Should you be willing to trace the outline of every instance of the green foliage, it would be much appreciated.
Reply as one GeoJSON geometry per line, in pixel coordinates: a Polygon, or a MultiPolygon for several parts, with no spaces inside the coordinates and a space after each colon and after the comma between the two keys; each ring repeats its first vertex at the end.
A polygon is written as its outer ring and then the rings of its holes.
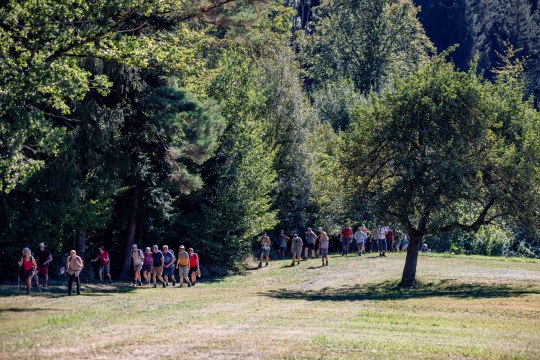
{"type": "Polygon", "coordinates": [[[220,140],[217,156],[208,163],[210,185],[204,192],[207,201],[202,210],[204,222],[199,225],[193,237],[198,239],[207,256],[213,263],[231,266],[241,259],[251,250],[252,239],[263,230],[274,227],[277,223],[276,212],[271,210],[272,201],[271,194],[275,188],[276,173],[272,168],[274,153],[264,138],[268,124],[262,117],[266,109],[266,98],[254,81],[253,74],[254,70],[253,65],[241,52],[232,51],[224,55],[220,64],[219,74],[209,85],[208,94],[220,102],[222,113],[226,120],[226,128],[220,140]]]}
{"type": "Polygon", "coordinates": [[[374,98],[371,106],[358,109],[355,122],[347,136],[342,164],[351,164],[351,176],[347,179],[357,202],[370,205],[377,217],[396,221],[406,229],[410,237],[416,241],[424,235],[459,229],[476,232],[483,226],[505,219],[530,228],[536,226],[540,182],[538,137],[540,133],[540,115],[529,102],[523,101],[523,88],[502,77],[494,83],[484,82],[475,72],[474,65],[468,73],[456,71],[452,65],[440,57],[396,84],[395,90],[379,99],[374,98]],[[359,143],[354,140],[366,135],[373,140],[366,143],[359,143]]]}
{"type": "Polygon", "coordinates": [[[320,20],[315,21],[314,34],[305,36],[301,42],[303,52],[302,59],[308,67],[311,78],[318,84],[328,81],[337,81],[344,78],[353,80],[356,89],[364,92],[372,90],[378,92],[382,91],[387,85],[390,77],[409,73],[427,60],[428,53],[433,50],[432,46],[417,18],[418,9],[411,0],[327,0],[314,10],[320,20]]]}

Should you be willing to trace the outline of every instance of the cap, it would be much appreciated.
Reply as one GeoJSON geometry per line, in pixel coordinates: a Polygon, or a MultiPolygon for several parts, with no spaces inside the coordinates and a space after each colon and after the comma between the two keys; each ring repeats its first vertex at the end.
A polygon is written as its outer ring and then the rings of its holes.
{"type": "Polygon", "coordinates": [[[45,245],[42,241],[39,245],[39,247],[45,247],[45,245]]]}
{"type": "Polygon", "coordinates": [[[133,243],[132,248],[137,248],[137,246],[138,245],[134,244],[133,243]]]}
{"type": "Polygon", "coordinates": [[[308,226],[307,231],[311,231],[312,230],[310,226],[309,228],[308,226]]]}
{"type": "Polygon", "coordinates": [[[184,245],[180,245],[179,249],[180,248],[181,249],[185,249],[185,246],[184,245]]]}
{"type": "Polygon", "coordinates": [[[145,251],[149,251],[152,249],[150,247],[146,247],[145,251]]]}

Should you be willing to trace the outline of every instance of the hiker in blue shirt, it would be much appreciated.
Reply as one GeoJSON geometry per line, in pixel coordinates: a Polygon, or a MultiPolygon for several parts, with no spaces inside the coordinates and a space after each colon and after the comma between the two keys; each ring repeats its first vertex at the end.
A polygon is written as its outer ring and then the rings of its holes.
{"type": "Polygon", "coordinates": [[[308,227],[305,235],[306,241],[304,247],[304,255],[303,260],[306,260],[309,252],[311,260],[315,255],[315,244],[318,237],[313,231],[310,227],[308,227]]]}
{"type": "Polygon", "coordinates": [[[163,253],[164,259],[163,272],[163,276],[165,283],[165,287],[169,286],[169,279],[173,280],[172,281],[172,286],[174,287],[176,283],[174,273],[175,267],[175,263],[176,259],[173,251],[169,249],[168,245],[163,245],[163,253]]]}

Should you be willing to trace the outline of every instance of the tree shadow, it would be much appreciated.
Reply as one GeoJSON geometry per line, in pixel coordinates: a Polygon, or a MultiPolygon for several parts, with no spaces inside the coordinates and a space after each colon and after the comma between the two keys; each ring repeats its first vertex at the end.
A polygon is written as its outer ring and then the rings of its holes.
{"type": "Polygon", "coordinates": [[[47,311],[63,311],[59,309],[45,308],[33,308],[27,307],[29,308],[15,307],[10,307],[8,308],[0,308],[0,313],[10,312],[21,313],[28,312],[47,311]]]}
{"type": "Polygon", "coordinates": [[[274,290],[264,293],[259,295],[282,299],[291,299],[313,301],[336,301],[395,300],[418,299],[433,297],[468,298],[499,298],[520,296],[530,294],[540,294],[540,289],[536,288],[535,289],[511,286],[506,284],[464,283],[459,283],[449,279],[438,282],[418,282],[413,288],[405,288],[399,287],[397,281],[388,281],[381,283],[375,283],[364,285],[347,286],[339,288],[323,288],[319,290],[312,290],[302,291],[282,289],[274,290]]]}
{"type": "MultiPolygon", "coordinates": [[[[117,284],[107,285],[85,284],[81,284],[81,296],[110,296],[116,293],[128,293],[142,287],[135,287],[122,283],[117,284]]],[[[67,296],[67,285],[57,285],[46,288],[41,288],[41,291],[34,286],[32,289],[31,297],[38,297],[55,298],[67,296]]],[[[22,286],[18,291],[17,286],[10,285],[12,286],[4,286],[0,287],[0,297],[22,296],[26,296],[26,288],[22,286]]],[[[74,284],[73,289],[73,293],[77,292],[74,284]]]]}

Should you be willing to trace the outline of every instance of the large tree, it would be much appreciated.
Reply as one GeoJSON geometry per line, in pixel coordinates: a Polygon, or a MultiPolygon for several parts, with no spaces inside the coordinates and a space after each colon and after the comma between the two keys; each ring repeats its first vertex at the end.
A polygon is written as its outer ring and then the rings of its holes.
{"type": "Polygon", "coordinates": [[[344,78],[352,79],[356,89],[362,91],[381,91],[387,83],[389,77],[395,74],[404,74],[414,69],[425,60],[432,46],[417,18],[418,9],[411,0],[325,0],[315,10],[316,18],[313,35],[307,35],[301,42],[303,60],[307,66],[312,80],[316,83],[323,83],[329,80],[335,81],[344,78]]]}
{"type": "Polygon", "coordinates": [[[499,71],[496,83],[486,82],[475,72],[475,66],[468,72],[455,71],[454,65],[440,57],[396,84],[395,89],[356,113],[356,119],[346,139],[344,162],[348,167],[348,180],[354,191],[356,203],[370,206],[379,218],[397,222],[406,230],[410,240],[401,285],[410,287],[415,281],[419,247],[425,235],[458,229],[475,232],[483,226],[504,219],[518,222],[524,227],[537,220],[540,200],[540,116],[529,101],[523,101],[523,83],[515,77],[521,72],[518,66],[509,62],[499,71]],[[363,143],[355,140],[366,135],[370,140],[363,143]]]}

